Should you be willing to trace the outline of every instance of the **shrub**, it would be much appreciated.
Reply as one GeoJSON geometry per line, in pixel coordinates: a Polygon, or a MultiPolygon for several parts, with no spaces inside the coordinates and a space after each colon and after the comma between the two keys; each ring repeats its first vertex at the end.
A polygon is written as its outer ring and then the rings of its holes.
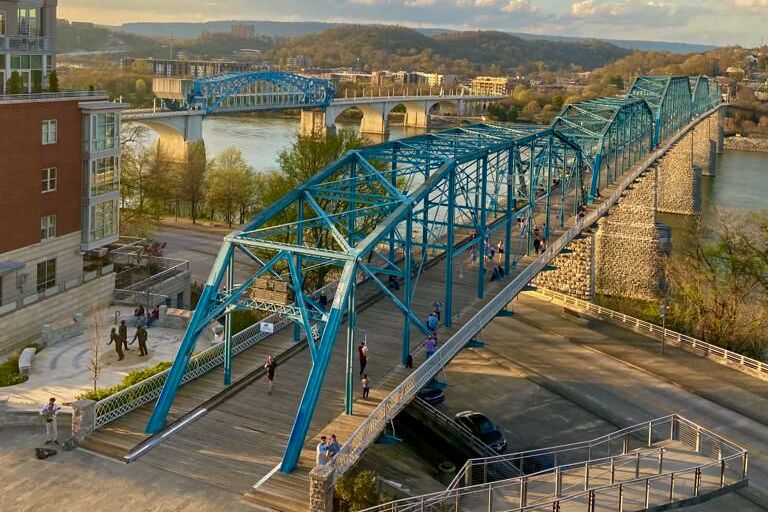
{"type": "Polygon", "coordinates": [[[376,477],[375,473],[369,470],[363,470],[354,474],[346,475],[340,478],[337,482],[335,488],[335,496],[338,500],[339,504],[339,510],[344,511],[353,511],[360,510],[371,507],[379,503],[379,497],[376,487],[376,477]]]}
{"type": "MultiPolygon", "coordinates": [[[[18,362],[20,356],[20,352],[15,352],[9,356],[7,360],[0,365],[0,387],[6,387],[22,383],[28,380],[28,376],[24,376],[19,373],[18,362]]],[[[36,343],[31,343],[26,346],[29,347],[34,347],[37,353],[42,350],[42,346],[36,343]]]]}
{"type": "Polygon", "coordinates": [[[140,370],[135,370],[128,373],[124,378],[120,384],[107,388],[97,388],[95,391],[91,390],[76,396],[76,399],[87,399],[97,401],[102,400],[112,395],[144,380],[157,374],[169,368],[173,364],[168,361],[163,361],[151,367],[140,370]]]}

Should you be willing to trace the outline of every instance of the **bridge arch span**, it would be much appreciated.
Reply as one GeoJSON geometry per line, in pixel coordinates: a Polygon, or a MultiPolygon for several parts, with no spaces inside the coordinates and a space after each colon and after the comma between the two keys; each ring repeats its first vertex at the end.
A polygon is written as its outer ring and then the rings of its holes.
{"type": "Polygon", "coordinates": [[[149,128],[157,134],[157,148],[163,159],[173,163],[187,163],[193,147],[196,152],[202,148],[203,156],[205,151],[202,129],[202,113],[179,116],[179,115],[164,117],[160,116],[150,117],[139,113],[133,114],[129,112],[123,116],[123,121],[141,124],[149,128]]]}

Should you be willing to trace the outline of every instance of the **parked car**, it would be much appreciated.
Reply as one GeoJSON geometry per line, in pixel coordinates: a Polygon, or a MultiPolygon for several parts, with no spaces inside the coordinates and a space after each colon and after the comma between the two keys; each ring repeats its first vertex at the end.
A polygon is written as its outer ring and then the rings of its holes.
{"type": "Polygon", "coordinates": [[[463,411],[455,415],[454,420],[462,426],[469,430],[474,435],[498,453],[503,453],[507,447],[507,441],[503,433],[488,417],[481,413],[473,411],[463,411]]]}
{"type": "Polygon", "coordinates": [[[419,391],[417,396],[429,404],[433,406],[440,404],[445,401],[445,395],[443,390],[438,388],[433,388],[425,387],[419,391]]]}

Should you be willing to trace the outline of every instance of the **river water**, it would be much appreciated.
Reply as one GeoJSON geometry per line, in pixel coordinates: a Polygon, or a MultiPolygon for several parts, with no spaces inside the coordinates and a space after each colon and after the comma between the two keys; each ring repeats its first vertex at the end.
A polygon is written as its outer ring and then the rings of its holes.
{"type": "MultiPolygon", "coordinates": [[[[241,150],[247,162],[258,172],[277,168],[278,153],[291,146],[299,126],[298,118],[259,114],[236,116],[215,116],[204,120],[203,128],[207,154],[210,159],[232,145],[241,150]]],[[[711,222],[717,209],[737,214],[760,210],[768,211],[768,153],[728,151],[718,156],[716,177],[702,177],[702,210],[706,222],[711,222]]],[[[673,230],[673,246],[685,237],[679,236],[694,225],[694,218],[690,216],[670,215],[661,215],[661,221],[671,226],[673,230]]],[[[422,133],[424,130],[406,129],[401,125],[391,124],[389,138],[393,140],[422,133]]],[[[359,120],[338,121],[336,129],[349,129],[359,132],[359,120]]],[[[367,136],[371,142],[381,142],[381,137],[367,136]]]]}

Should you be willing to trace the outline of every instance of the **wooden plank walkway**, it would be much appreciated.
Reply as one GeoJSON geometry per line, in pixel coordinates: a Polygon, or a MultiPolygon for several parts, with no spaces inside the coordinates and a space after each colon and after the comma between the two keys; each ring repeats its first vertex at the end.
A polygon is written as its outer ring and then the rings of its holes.
{"type": "MultiPolygon", "coordinates": [[[[308,473],[314,464],[314,451],[320,435],[335,433],[341,444],[363,422],[370,412],[411,371],[400,367],[403,316],[388,299],[379,298],[359,310],[356,326],[356,343],[365,336],[369,345],[368,374],[373,384],[369,400],[356,399],[352,416],[344,415],[345,324],[340,329],[298,469],[288,476],[273,471],[281,460],[311,365],[309,350],[296,350],[291,327],[265,339],[236,357],[233,366],[233,382],[259,371],[267,354],[279,357],[273,395],[267,395],[265,381],[261,376],[147,452],[135,463],[148,464],[171,473],[219,487],[239,496],[264,479],[259,488],[248,493],[246,500],[262,508],[276,510],[307,510],[309,488],[308,473]]],[[[144,432],[153,404],[149,404],[105,426],[86,441],[85,448],[107,455],[120,458],[147,438],[144,432]]],[[[502,283],[486,283],[485,299],[477,300],[477,268],[472,266],[466,253],[456,260],[454,271],[454,324],[451,329],[439,329],[440,341],[445,340],[511,280],[508,276],[502,283]]],[[[169,423],[225,391],[222,368],[218,368],[180,388],[169,415],[169,423]]],[[[421,317],[426,317],[435,298],[443,299],[445,278],[445,262],[441,261],[425,269],[418,282],[411,308],[421,317]]],[[[417,365],[423,361],[422,333],[412,326],[411,333],[411,351],[417,365]]],[[[358,305],[363,297],[370,297],[375,289],[371,283],[364,283],[358,289],[358,305]]],[[[512,276],[521,271],[531,259],[522,258],[512,276]]],[[[359,379],[354,388],[359,395],[359,379]]],[[[553,240],[560,232],[553,229],[553,240]]]]}

